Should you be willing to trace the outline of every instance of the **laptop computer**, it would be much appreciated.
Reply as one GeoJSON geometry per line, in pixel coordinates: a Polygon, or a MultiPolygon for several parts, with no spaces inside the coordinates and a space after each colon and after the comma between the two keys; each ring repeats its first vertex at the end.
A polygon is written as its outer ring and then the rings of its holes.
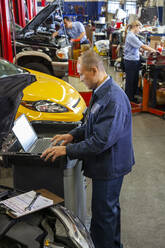
{"type": "Polygon", "coordinates": [[[39,138],[36,133],[30,122],[28,120],[24,113],[22,115],[15,120],[12,130],[19,142],[24,152],[26,152],[34,154],[40,154],[47,148],[52,146],[51,138],[44,138],[46,137],[39,138]]]}

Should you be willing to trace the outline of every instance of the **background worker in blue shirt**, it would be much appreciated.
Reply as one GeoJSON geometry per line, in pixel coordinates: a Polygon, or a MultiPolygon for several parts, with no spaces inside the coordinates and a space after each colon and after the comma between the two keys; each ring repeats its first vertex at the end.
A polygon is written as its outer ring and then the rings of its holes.
{"type": "Polygon", "coordinates": [[[125,44],[124,54],[125,66],[126,80],[125,91],[129,99],[129,100],[134,102],[136,101],[135,96],[137,92],[139,77],[140,62],[140,58],[139,49],[141,48],[150,52],[157,52],[152,48],[144,44],[140,41],[136,35],[139,32],[142,25],[141,24],[138,20],[136,20],[128,26],[129,31],[127,34],[125,44]]]}
{"type": "MultiPolygon", "coordinates": [[[[63,19],[66,31],[66,33],[70,39],[72,42],[72,39],[80,39],[80,43],[82,44],[86,44],[90,43],[88,42],[85,29],[82,23],[77,21],[78,22],[72,22],[69,17],[64,17],[63,19]]],[[[56,37],[58,35],[66,34],[65,33],[63,29],[62,27],[60,30],[53,33],[52,36],[52,37],[56,37]]]]}
{"type": "Polygon", "coordinates": [[[41,157],[46,160],[50,158],[53,162],[58,156],[67,155],[71,159],[76,159],[83,160],[83,170],[86,177],[92,178],[92,217],[90,229],[95,248],[119,248],[123,247],[120,240],[120,209],[119,198],[124,175],[128,174],[131,170],[134,163],[134,156],[132,142],[132,117],[130,103],[125,93],[113,80],[105,71],[102,58],[91,49],[82,54],[78,60],[78,71],[80,75],[80,80],[90,89],[94,91],[88,112],[87,120],[83,125],[72,130],[69,134],[57,135],[53,138],[54,146],[58,141],[63,140],[60,146],[55,146],[46,150],[41,157]]]}

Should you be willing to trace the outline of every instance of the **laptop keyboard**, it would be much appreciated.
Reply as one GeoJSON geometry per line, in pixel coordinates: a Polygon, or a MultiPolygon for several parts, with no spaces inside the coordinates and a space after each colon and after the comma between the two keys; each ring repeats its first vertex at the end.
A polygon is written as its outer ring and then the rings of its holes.
{"type": "Polygon", "coordinates": [[[34,148],[33,146],[31,150],[30,148],[30,152],[36,154],[41,153],[46,149],[52,145],[51,140],[52,139],[38,139],[34,146],[34,148]]]}

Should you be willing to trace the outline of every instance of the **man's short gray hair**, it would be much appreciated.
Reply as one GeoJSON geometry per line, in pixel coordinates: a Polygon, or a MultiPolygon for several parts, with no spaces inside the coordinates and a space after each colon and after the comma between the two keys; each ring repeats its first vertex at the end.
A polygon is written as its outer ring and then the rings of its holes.
{"type": "Polygon", "coordinates": [[[94,67],[97,67],[98,69],[99,70],[104,71],[104,67],[102,59],[93,49],[90,49],[86,51],[82,53],[82,54],[79,58],[78,64],[79,63],[80,63],[88,70],[89,70],[94,67]]]}

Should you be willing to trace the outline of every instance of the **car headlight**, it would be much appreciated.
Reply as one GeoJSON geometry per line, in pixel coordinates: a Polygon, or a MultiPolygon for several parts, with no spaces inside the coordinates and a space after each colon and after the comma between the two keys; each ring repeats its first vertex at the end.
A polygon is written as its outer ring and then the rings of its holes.
{"type": "Polygon", "coordinates": [[[23,105],[23,106],[32,110],[40,112],[55,113],[59,113],[68,112],[68,109],[65,107],[59,104],[46,100],[41,100],[39,101],[34,101],[36,102],[30,101],[21,101],[21,105],[23,105]]]}
{"type": "Polygon", "coordinates": [[[58,49],[56,52],[56,56],[60,59],[68,59],[68,47],[66,47],[64,48],[58,49]]]}
{"type": "MultiPolygon", "coordinates": [[[[74,217],[69,210],[62,206],[58,205],[54,206],[56,207],[51,207],[51,211],[55,213],[59,219],[63,224],[66,230],[67,234],[70,238],[77,248],[94,248],[94,245],[88,232],[86,228],[77,217],[74,217]]],[[[56,225],[56,230],[58,230],[57,227],[56,225]]]]}

